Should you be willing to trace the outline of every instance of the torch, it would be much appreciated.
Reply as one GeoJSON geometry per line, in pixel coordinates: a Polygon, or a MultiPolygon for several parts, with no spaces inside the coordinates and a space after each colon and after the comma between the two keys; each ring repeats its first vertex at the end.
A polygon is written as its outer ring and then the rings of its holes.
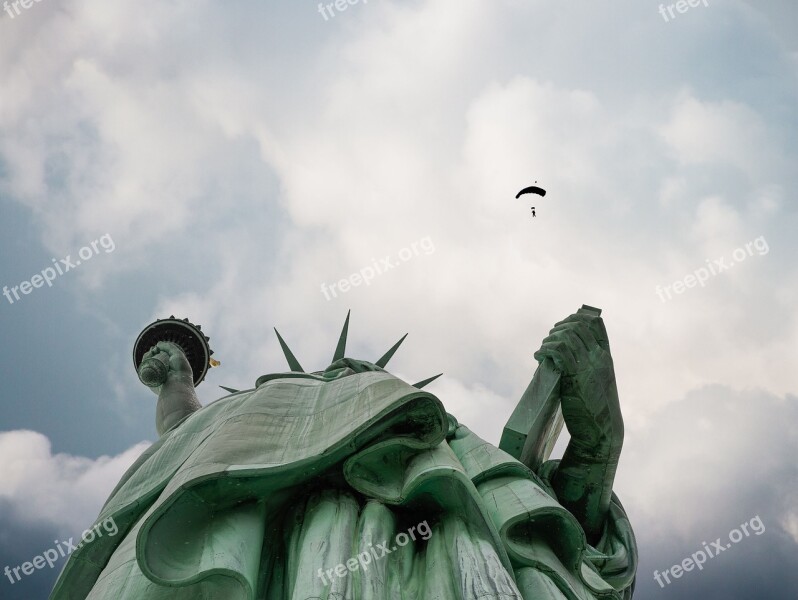
{"type": "Polygon", "coordinates": [[[213,352],[209,345],[209,337],[203,334],[200,325],[195,325],[187,319],[176,319],[173,314],[169,319],[159,319],[145,327],[139,335],[134,345],[133,352],[134,367],[141,382],[150,387],[157,387],[165,383],[168,372],[168,359],[164,353],[143,360],[145,353],[159,342],[170,342],[178,346],[182,350],[192,369],[194,387],[204,380],[209,368],[217,366],[221,363],[212,358],[213,352]]]}

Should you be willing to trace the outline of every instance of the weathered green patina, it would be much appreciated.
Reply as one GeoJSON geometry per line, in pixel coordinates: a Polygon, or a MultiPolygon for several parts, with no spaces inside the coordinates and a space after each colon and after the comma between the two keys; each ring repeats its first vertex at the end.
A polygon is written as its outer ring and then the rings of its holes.
{"type": "Polygon", "coordinates": [[[398,344],[375,363],[344,358],[348,318],[331,365],[321,372],[305,373],[280,337],[292,371],[259,377],[254,389],[236,392],[202,408],[195,398],[191,368],[177,345],[162,342],[145,356],[168,365],[165,382],[152,388],[159,394],[156,425],[161,437],[129,469],[103,508],[97,522],[113,517],[121,533],[80,546],[70,557],[52,593],[51,600],[197,600],[326,600],[627,599],[631,598],[637,559],[633,530],[611,488],[624,434],[606,333],[598,313],[586,307],[554,327],[536,355],[541,367],[504,433],[507,452],[482,440],[446,412],[439,399],[383,370],[398,344]],[[560,404],[571,439],[562,460],[541,462],[558,430],[552,402],[560,404]],[[540,442],[520,432],[525,419],[540,442]],[[542,414],[543,425],[529,414],[542,414]],[[535,403],[550,403],[542,412],[535,403]]]}

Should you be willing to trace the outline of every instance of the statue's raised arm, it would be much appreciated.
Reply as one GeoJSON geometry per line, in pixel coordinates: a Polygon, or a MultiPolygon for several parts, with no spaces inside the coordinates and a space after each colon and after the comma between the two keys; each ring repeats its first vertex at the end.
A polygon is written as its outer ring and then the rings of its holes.
{"type": "Polygon", "coordinates": [[[156,409],[156,429],[159,435],[162,435],[188,416],[200,409],[201,405],[196,395],[192,368],[182,349],[174,343],[161,341],[145,353],[139,372],[140,379],[159,397],[156,409]]]}
{"type": "Polygon", "coordinates": [[[595,543],[600,534],[610,505],[613,483],[623,443],[624,431],[618,396],[613,363],[610,353],[607,334],[602,318],[591,311],[581,310],[556,324],[534,357],[540,362],[550,358],[560,375],[560,398],[565,424],[571,437],[569,443],[552,481],[558,499],[581,523],[590,542],[595,543]]]}

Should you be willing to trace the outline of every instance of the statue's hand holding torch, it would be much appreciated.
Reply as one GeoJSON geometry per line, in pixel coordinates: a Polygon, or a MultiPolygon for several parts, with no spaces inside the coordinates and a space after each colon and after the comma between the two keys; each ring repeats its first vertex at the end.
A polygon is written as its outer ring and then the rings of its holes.
{"type": "Polygon", "coordinates": [[[193,372],[190,364],[182,350],[178,345],[170,342],[159,342],[146,352],[138,369],[138,375],[141,382],[159,393],[161,387],[171,379],[187,383],[193,387],[193,372]]]}

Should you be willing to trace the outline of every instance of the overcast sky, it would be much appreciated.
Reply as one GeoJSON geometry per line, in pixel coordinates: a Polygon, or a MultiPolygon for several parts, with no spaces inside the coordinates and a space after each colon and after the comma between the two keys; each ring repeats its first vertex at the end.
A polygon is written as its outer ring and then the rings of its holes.
{"type": "MultiPolygon", "coordinates": [[[[328,365],[346,312],[352,309],[348,355],[373,361],[406,332],[410,334],[390,369],[410,382],[444,371],[430,389],[460,421],[494,444],[535,368],[533,354],[552,325],[586,303],[604,309],[628,434],[615,488],[630,515],[642,553],[635,599],[794,599],[798,583],[798,440],[797,315],[798,4],[791,0],[711,0],[682,12],[649,1],[425,0],[362,0],[339,12],[305,0],[265,2],[45,0],[0,13],[0,280],[10,293],[0,297],[0,567],[17,566],[88,526],[127,466],[155,439],[155,397],[136,379],[130,352],[138,332],[153,319],[174,314],[201,323],[221,363],[197,390],[203,403],[221,396],[219,385],[249,389],[261,374],[287,369],[271,328],[278,327],[307,370],[328,365]],[[653,577],[758,516],[764,527],[663,588],[653,577]],[[395,267],[344,291],[338,282],[386,260],[395,267]],[[47,283],[33,277],[69,258],[76,265],[47,283]],[[537,182],[548,195],[514,197],[519,189],[537,182]]],[[[0,598],[45,599],[61,563],[13,585],[0,578],[0,598]]]]}

